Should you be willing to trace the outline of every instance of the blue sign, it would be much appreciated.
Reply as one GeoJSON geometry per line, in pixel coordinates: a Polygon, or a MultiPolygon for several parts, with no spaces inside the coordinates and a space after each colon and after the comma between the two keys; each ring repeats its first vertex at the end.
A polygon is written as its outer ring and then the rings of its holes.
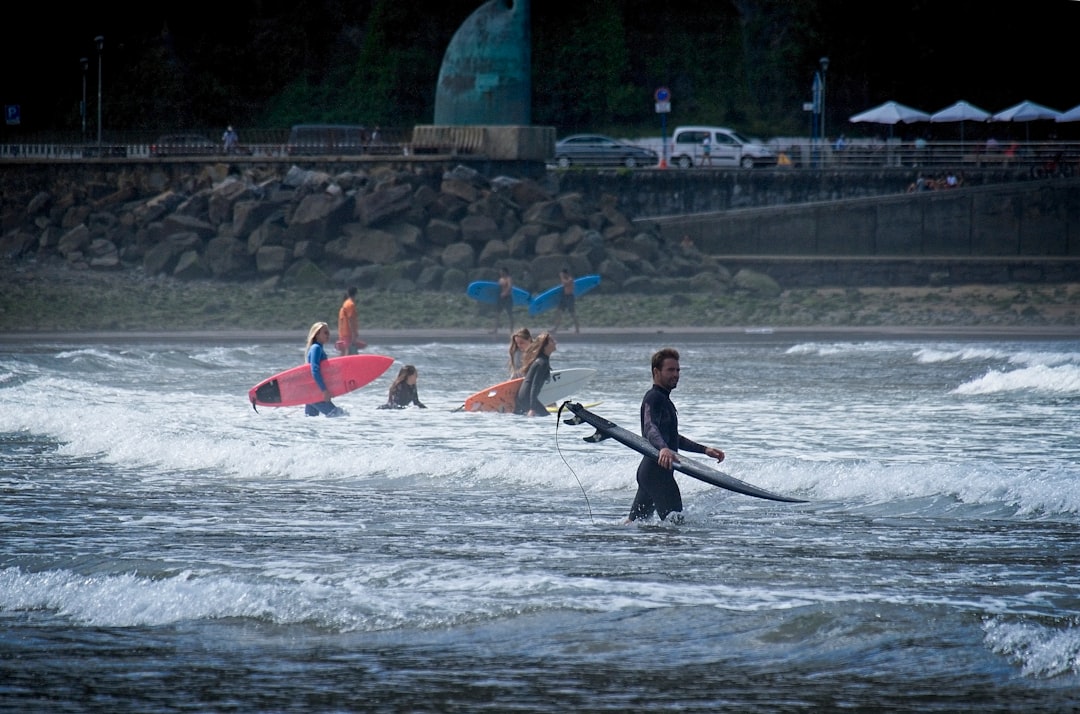
{"type": "Polygon", "coordinates": [[[670,91],[665,87],[661,87],[656,90],[654,96],[656,102],[661,103],[670,101],[670,91]]]}
{"type": "Polygon", "coordinates": [[[20,105],[5,105],[5,123],[8,125],[19,125],[21,122],[21,109],[20,105]]]}

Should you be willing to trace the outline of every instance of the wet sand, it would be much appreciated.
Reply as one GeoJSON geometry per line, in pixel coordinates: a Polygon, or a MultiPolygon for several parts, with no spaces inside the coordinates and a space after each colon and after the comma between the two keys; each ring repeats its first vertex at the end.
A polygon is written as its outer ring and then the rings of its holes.
{"type": "MultiPolygon", "coordinates": [[[[1052,326],[838,326],[758,327],[587,328],[580,333],[556,331],[559,340],[566,343],[586,343],[654,342],[668,344],[696,341],[737,342],[778,342],[932,339],[959,341],[972,340],[1080,340],[1080,327],[1052,326]]],[[[201,330],[197,331],[150,331],[14,332],[0,333],[0,343],[127,343],[146,342],[179,343],[254,344],[302,342],[306,335],[296,331],[265,330],[259,331],[227,330],[201,330]]],[[[421,329],[375,329],[361,330],[361,338],[370,345],[385,344],[466,343],[505,343],[510,333],[492,333],[488,330],[439,328],[421,329]]]]}

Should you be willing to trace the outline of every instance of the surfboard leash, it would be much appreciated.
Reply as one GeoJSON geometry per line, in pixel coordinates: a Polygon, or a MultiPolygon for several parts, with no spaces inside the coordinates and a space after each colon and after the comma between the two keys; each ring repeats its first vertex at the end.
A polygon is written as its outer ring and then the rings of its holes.
{"type": "Polygon", "coordinates": [[[561,458],[576,480],[585,499],[591,521],[595,524],[595,520],[587,494],[578,476],[574,470],[570,465],[561,450],[558,439],[558,431],[562,413],[568,401],[564,401],[559,407],[556,416],[556,431],[555,436],[556,448],[561,458]]]}

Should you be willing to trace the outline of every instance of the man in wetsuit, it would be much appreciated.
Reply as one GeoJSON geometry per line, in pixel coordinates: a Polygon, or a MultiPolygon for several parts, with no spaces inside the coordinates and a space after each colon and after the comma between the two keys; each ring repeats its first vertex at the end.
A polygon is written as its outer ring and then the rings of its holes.
{"type": "Polygon", "coordinates": [[[672,464],[678,460],[678,448],[693,453],[702,453],[721,462],[725,456],[723,451],[702,445],[679,434],[677,411],[670,397],[671,391],[677,386],[680,375],[679,353],[674,348],[665,348],[656,352],[651,359],[653,386],[645,393],[640,410],[642,436],[660,451],[657,460],[644,456],[637,470],[638,489],[627,522],[650,517],[655,511],[663,521],[670,513],[674,513],[673,522],[681,522],[682,503],[680,490],[675,480],[672,464]]]}

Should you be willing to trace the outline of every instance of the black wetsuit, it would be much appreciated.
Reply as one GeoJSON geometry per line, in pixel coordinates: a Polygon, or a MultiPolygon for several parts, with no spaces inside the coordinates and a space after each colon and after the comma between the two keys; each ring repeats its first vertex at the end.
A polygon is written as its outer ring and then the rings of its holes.
{"type": "Polygon", "coordinates": [[[515,413],[522,415],[526,414],[532,409],[536,415],[544,415],[548,414],[546,406],[538,398],[539,392],[550,378],[551,374],[550,361],[548,356],[541,352],[530,365],[521,384],[516,398],[515,413]]]}
{"type": "MultiPolygon", "coordinates": [[[[677,411],[670,397],[670,391],[654,384],[644,396],[640,410],[642,436],[658,449],[667,448],[677,452],[680,448],[691,453],[704,453],[706,447],[679,434],[677,411]]],[[[637,470],[638,489],[629,516],[630,521],[650,517],[655,510],[663,520],[670,512],[682,512],[681,494],[675,479],[673,470],[662,468],[657,461],[649,457],[643,457],[637,470]]]]}
{"type": "Polygon", "coordinates": [[[420,408],[427,408],[418,398],[418,391],[416,386],[404,381],[395,386],[390,393],[387,403],[378,408],[382,409],[405,408],[410,404],[414,404],[420,408]]]}

